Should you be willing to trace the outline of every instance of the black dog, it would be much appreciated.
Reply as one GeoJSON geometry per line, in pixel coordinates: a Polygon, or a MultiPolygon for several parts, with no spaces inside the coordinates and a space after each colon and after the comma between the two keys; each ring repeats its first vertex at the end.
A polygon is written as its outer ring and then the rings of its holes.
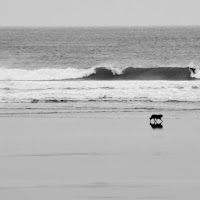
{"type": "Polygon", "coordinates": [[[150,122],[153,118],[155,123],[156,122],[157,122],[158,119],[162,121],[163,123],[162,117],[164,116],[160,114],[159,115],[153,114],[150,118],[150,122]]]}

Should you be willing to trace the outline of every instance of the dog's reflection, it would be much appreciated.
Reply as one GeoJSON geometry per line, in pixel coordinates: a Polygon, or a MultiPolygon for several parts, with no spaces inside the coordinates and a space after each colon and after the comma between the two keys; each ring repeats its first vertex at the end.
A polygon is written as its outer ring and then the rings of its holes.
{"type": "Polygon", "coordinates": [[[162,121],[161,123],[153,122],[155,123],[150,122],[150,127],[151,125],[152,129],[163,129],[162,121]]]}

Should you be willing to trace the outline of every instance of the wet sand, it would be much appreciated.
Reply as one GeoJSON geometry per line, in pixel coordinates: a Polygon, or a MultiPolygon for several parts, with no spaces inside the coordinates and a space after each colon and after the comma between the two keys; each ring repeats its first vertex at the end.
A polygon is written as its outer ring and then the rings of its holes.
{"type": "Polygon", "coordinates": [[[200,198],[200,136],[199,132],[200,126],[198,119],[164,119],[163,125],[163,129],[152,129],[148,119],[119,118],[113,119],[104,119],[95,117],[94,119],[88,118],[77,119],[61,118],[0,118],[0,127],[1,125],[0,137],[0,198],[5,200],[9,199],[22,200],[33,199],[41,200],[45,199],[52,200],[57,199],[61,200],[68,199],[72,200],[87,199],[172,199],[181,200],[196,199],[200,198]]]}

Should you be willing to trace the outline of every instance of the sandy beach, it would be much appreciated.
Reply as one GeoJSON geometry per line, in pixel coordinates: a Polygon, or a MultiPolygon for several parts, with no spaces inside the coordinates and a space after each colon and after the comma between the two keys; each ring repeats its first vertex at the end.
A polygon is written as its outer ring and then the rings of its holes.
{"type": "Polygon", "coordinates": [[[199,171],[200,167],[199,146],[200,139],[199,130],[199,119],[164,119],[163,125],[163,129],[151,129],[148,118],[144,119],[129,118],[125,119],[119,118],[73,118],[17,118],[0,118],[1,131],[0,134],[1,138],[0,143],[0,198],[5,200],[10,199],[20,200],[35,199],[39,200],[46,199],[72,199],[76,200],[81,199],[167,199],[186,200],[200,197],[200,175],[199,171]]]}

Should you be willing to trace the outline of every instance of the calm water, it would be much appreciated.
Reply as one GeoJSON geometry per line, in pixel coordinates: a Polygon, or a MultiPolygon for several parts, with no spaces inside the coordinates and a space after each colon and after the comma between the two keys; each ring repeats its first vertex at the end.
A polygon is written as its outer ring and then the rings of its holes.
{"type": "Polygon", "coordinates": [[[1,67],[33,70],[47,68],[55,69],[78,68],[89,68],[95,66],[103,66],[107,64],[119,66],[145,67],[178,66],[183,67],[188,66],[189,63],[200,58],[200,27],[196,28],[80,28],[75,28],[55,29],[51,28],[33,29],[4,29],[0,28],[0,51],[1,67]]]}

